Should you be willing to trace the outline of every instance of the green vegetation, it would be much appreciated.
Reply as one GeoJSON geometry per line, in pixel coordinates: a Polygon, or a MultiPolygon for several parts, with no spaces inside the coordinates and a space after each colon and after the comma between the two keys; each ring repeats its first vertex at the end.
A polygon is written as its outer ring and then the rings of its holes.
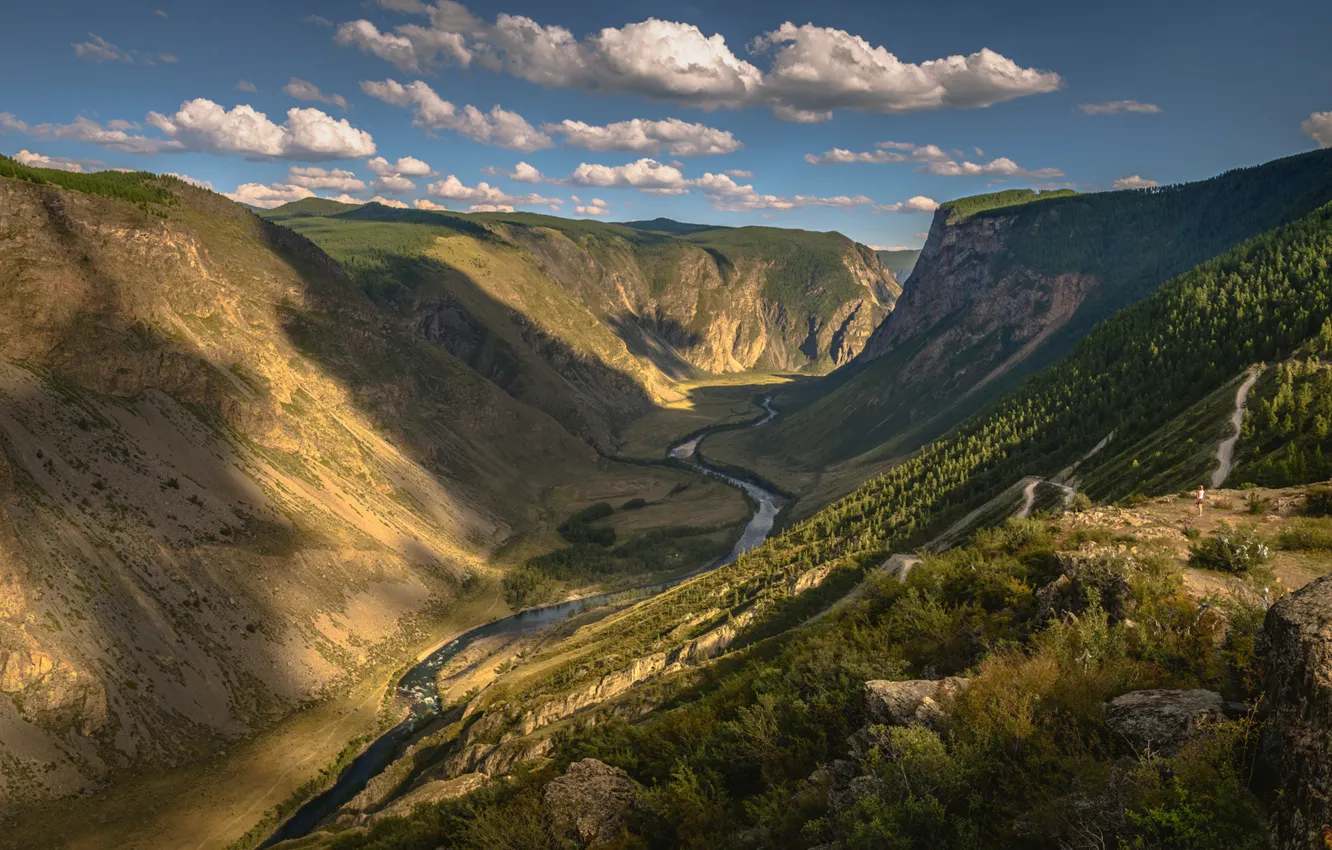
{"type": "Polygon", "coordinates": [[[614,544],[616,537],[615,530],[607,527],[594,528],[592,523],[610,516],[613,512],[612,506],[604,502],[598,502],[578,512],[557,527],[557,532],[566,542],[576,545],[593,545],[605,548],[614,544]]]}
{"type": "Polygon", "coordinates": [[[1332,520],[1325,518],[1296,518],[1289,521],[1278,536],[1278,544],[1282,549],[1327,551],[1332,549],[1332,520]]]}
{"type": "Polygon", "coordinates": [[[1267,563],[1271,556],[1269,547],[1263,542],[1255,528],[1235,528],[1222,522],[1220,527],[1213,535],[1190,547],[1189,564],[1194,567],[1232,573],[1245,574],[1267,563]]]}
{"type": "Polygon", "coordinates": [[[1332,486],[1311,487],[1307,492],[1305,510],[1306,514],[1319,517],[1332,516],[1332,486]]]}
{"type": "MultiPolygon", "coordinates": [[[[1057,294],[1064,285],[1057,278],[1071,274],[1094,277],[1096,282],[1069,321],[1000,376],[975,392],[968,392],[986,373],[1020,351],[1022,341],[1008,340],[1004,324],[976,345],[962,348],[938,361],[936,374],[943,389],[920,385],[916,359],[932,338],[951,329],[954,313],[900,341],[891,353],[812,385],[817,397],[764,434],[754,453],[799,458],[815,469],[864,454],[866,463],[903,456],[942,434],[1066,354],[1100,322],[1149,296],[1161,285],[1270,230],[1298,220],[1332,200],[1332,151],[1322,150],[1224,174],[1209,180],[1156,190],[1071,195],[973,213],[971,218],[1004,217],[1000,247],[992,258],[988,278],[997,281],[1011,275],[1021,285],[1057,294]],[[825,424],[835,418],[843,426],[830,436],[825,424]]],[[[1198,336],[1196,348],[1160,353],[1207,363],[1241,351],[1231,338],[1198,336]]],[[[1182,472],[1192,462],[1185,451],[1177,458],[1182,472]]],[[[1246,270],[1232,265],[1224,274],[1243,277],[1246,270]]],[[[1119,434],[1115,446],[1132,445],[1128,434],[1119,434]]],[[[1219,292],[1230,288],[1226,280],[1217,280],[1212,287],[1219,292]]],[[[1293,347],[1273,348],[1271,352],[1290,357],[1293,347]]],[[[1309,329],[1299,328],[1298,340],[1307,338],[1309,329]]]]}
{"type": "Polygon", "coordinates": [[[6,156],[0,155],[0,178],[16,179],[38,184],[48,184],[85,193],[126,201],[147,209],[149,204],[172,205],[178,200],[168,187],[173,183],[181,184],[176,178],[161,176],[146,172],[103,171],[90,173],[78,173],[54,169],[34,168],[21,164],[6,156]]]}
{"type": "MultiPolygon", "coordinates": [[[[1028,520],[978,535],[974,545],[925,559],[903,583],[879,573],[868,579],[860,600],[817,624],[753,647],[741,661],[720,667],[696,687],[686,682],[643,699],[670,699],[674,707],[639,720],[615,719],[558,734],[554,764],[468,798],[419,808],[411,819],[382,821],[363,834],[346,834],[330,842],[338,850],[461,848],[556,848],[541,816],[541,785],[575,760],[590,756],[623,768],[644,786],[618,846],[652,848],[807,847],[833,842],[850,847],[1060,847],[1087,833],[1100,834],[1111,847],[1265,847],[1265,810],[1248,785],[1257,737],[1241,722],[1209,727],[1171,759],[1143,753],[1128,771],[1111,770],[1118,743],[1104,724],[1101,703],[1125,691],[1148,687],[1211,687],[1237,699],[1253,698],[1257,681],[1253,642],[1263,611],[1229,603],[1226,612],[1199,608],[1184,592],[1175,561],[1152,553],[1134,560],[1098,555],[1084,569],[1115,577],[1124,590],[1111,602],[1090,582],[1066,611],[1041,609],[1034,592],[1060,575],[1076,542],[1059,540],[1042,521],[1028,520]],[[867,727],[863,681],[969,672],[972,686],[948,706],[947,722],[934,729],[867,727]],[[828,791],[834,759],[851,759],[859,790],[837,805],[828,791]]],[[[629,703],[620,717],[636,718],[640,708],[629,703]]]]}
{"type": "Polygon", "coordinates": [[[942,203],[939,208],[948,212],[947,222],[951,224],[980,213],[998,211],[1008,212],[1013,208],[1041,200],[1046,200],[1077,195],[1076,191],[1070,189],[1048,190],[1014,189],[966,197],[942,203]]]}
{"type": "Polygon", "coordinates": [[[1239,478],[1261,486],[1320,481],[1332,478],[1332,367],[1323,363],[1320,358],[1332,352],[1332,321],[1324,325],[1318,337],[1308,347],[1308,356],[1278,364],[1271,379],[1261,380],[1250,397],[1238,447],[1239,478]]]}

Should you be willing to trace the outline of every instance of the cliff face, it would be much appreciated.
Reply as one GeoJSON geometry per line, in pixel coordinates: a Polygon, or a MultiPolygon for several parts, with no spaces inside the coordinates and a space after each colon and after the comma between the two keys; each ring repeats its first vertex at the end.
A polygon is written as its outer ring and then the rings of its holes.
{"type": "Polygon", "coordinates": [[[388,272],[363,276],[366,286],[404,288],[393,297],[407,324],[415,324],[510,391],[532,393],[532,381],[515,389],[514,374],[554,369],[560,395],[575,395],[588,414],[578,425],[545,401],[540,406],[600,446],[616,421],[641,410],[645,399],[672,397],[671,382],[704,373],[725,373],[759,369],[823,373],[852,360],[890,310],[901,289],[874,252],[838,234],[752,228],[700,230],[683,235],[541,216],[462,217],[359,209],[338,215],[304,215],[296,203],[268,214],[276,221],[311,236],[340,258],[383,251],[410,227],[420,240],[397,251],[404,262],[388,272]],[[511,371],[507,374],[484,356],[491,341],[502,343],[511,371]],[[353,222],[359,229],[355,237],[341,235],[353,222]]]}
{"type": "Polygon", "coordinates": [[[175,764],[275,720],[409,639],[410,616],[456,599],[467,576],[534,509],[540,490],[596,463],[593,451],[544,414],[524,406],[449,354],[388,322],[319,248],[215,195],[172,183],[173,203],[149,213],[124,202],[0,179],[0,784],[0,808],[88,789],[120,767],[175,764]]]}

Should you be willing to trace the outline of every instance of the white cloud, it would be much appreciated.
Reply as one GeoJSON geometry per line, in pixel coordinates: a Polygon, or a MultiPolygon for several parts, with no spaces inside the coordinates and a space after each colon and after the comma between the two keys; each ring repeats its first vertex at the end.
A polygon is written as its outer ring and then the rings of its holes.
{"type": "Polygon", "coordinates": [[[1113,182],[1112,188],[1116,190],[1153,188],[1159,186],[1159,182],[1136,175],[1131,176],[1118,179],[1113,182]]]}
{"type": "Polygon", "coordinates": [[[505,204],[496,204],[483,203],[470,205],[467,212],[505,212],[509,213],[514,212],[514,206],[505,204]]]}
{"type": "Polygon", "coordinates": [[[914,196],[906,201],[887,205],[876,205],[875,212],[926,213],[933,213],[940,205],[934,200],[924,196],[914,196]]]}
{"type": "Polygon", "coordinates": [[[380,195],[376,195],[368,200],[367,203],[378,203],[388,207],[402,209],[408,208],[408,204],[400,200],[387,198],[380,195]]]}
{"type": "Polygon", "coordinates": [[[534,193],[518,196],[510,194],[483,181],[472,187],[465,186],[455,175],[448,175],[445,179],[431,184],[427,188],[428,193],[435,197],[493,207],[508,207],[510,212],[516,206],[544,205],[554,209],[563,203],[563,199],[541,196],[534,193]]]}
{"type": "Polygon", "coordinates": [[[344,193],[336,196],[323,196],[324,199],[352,205],[363,205],[366,201],[344,193]]]}
{"type": "Polygon", "coordinates": [[[602,187],[633,187],[656,194],[684,194],[691,184],[677,167],[660,163],[650,158],[643,158],[634,162],[618,166],[609,166],[597,164],[581,163],[566,181],[572,185],[602,187]]]}
{"type": "Polygon", "coordinates": [[[128,132],[127,129],[139,127],[129,122],[114,120],[104,126],[82,116],[76,117],[72,123],[64,125],[44,124],[29,126],[20,121],[4,122],[4,116],[0,116],[0,126],[26,133],[34,137],[87,142],[109,149],[133,154],[152,155],[161,152],[183,150],[184,144],[178,140],[154,138],[128,132]]]}
{"type": "Polygon", "coordinates": [[[554,144],[550,137],[534,128],[521,116],[496,105],[488,112],[484,112],[469,104],[460,110],[452,103],[444,100],[427,84],[419,80],[404,85],[390,79],[382,82],[363,81],[360,86],[365,93],[387,103],[414,110],[413,124],[432,130],[450,130],[476,142],[522,151],[532,151],[550,147],[554,144]]]}
{"type": "Polygon", "coordinates": [[[267,184],[253,183],[243,183],[232,193],[223,193],[225,197],[237,202],[260,208],[273,208],[286,203],[315,196],[315,192],[300,186],[278,183],[267,184]]]}
{"type": "Polygon", "coordinates": [[[570,30],[517,15],[499,14],[492,24],[478,19],[459,3],[441,0],[435,5],[395,2],[392,9],[429,17],[428,25],[404,24],[384,33],[367,19],[344,23],[335,39],[385,59],[405,71],[416,73],[447,65],[465,67],[476,65],[545,86],[634,95],[708,109],[767,106],[782,120],[809,122],[825,121],[834,109],[854,109],[886,114],[950,107],[984,107],[1018,97],[1057,90],[1064,83],[1057,73],[1023,67],[990,49],[912,64],[846,31],[788,23],[751,41],[750,53],[770,59],[767,72],[736,56],[720,34],[706,35],[695,25],[652,18],[617,28],[608,27],[579,39],[570,30]]]}
{"type": "Polygon", "coordinates": [[[423,161],[411,156],[406,156],[398,159],[395,163],[391,163],[382,157],[376,157],[367,161],[366,165],[374,173],[381,176],[392,175],[407,176],[412,177],[429,176],[433,173],[431,167],[423,161]]]}
{"type": "Polygon", "coordinates": [[[362,191],[366,189],[366,184],[351,171],[342,169],[326,169],[319,167],[309,167],[293,166],[289,168],[288,183],[310,189],[345,192],[362,191]]]}
{"type": "Polygon", "coordinates": [[[609,206],[604,200],[597,198],[593,198],[589,204],[580,204],[575,206],[574,210],[576,214],[588,216],[604,216],[610,214],[609,206]]]}
{"type": "Polygon", "coordinates": [[[393,174],[380,176],[374,183],[374,187],[376,191],[398,194],[414,190],[417,185],[409,178],[393,174]]]}
{"type": "Polygon", "coordinates": [[[997,175],[1047,179],[1063,176],[1063,171],[1052,168],[1029,170],[1006,158],[999,158],[983,163],[956,160],[936,145],[919,145],[890,141],[877,143],[874,151],[856,152],[836,147],[821,154],[806,154],[804,159],[811,164],[892,163],[919,163],[919,171],[941,176],[997,175]]]}
{"type": "Polygon", "coordinates": [[[1332,147],[1332,111],[1312,113],[1301,125],[1301,129],[1315,140],[1321,149],[1332,147]]]}
{"type": "Polygon", "coordinates": [[[348,102],[342,95],[334,93],[325,94],[314,84],[293,76],[288,83],[283,87],[282,91],[289,96],[302,101],[315,101],[335,105],[344,110],[348,109],[348,102]]]}
{"type": "Polygon", "coordinates": [[[558,182],[548,180],[540,170],[526,162],[521,161],[516,164],[512,170],[507,170],[493,166],[486,166],[481,169],[483,173],[489,176],[505,176],[515,181],[533,184],[545,182],[558,182]]]}
{"type": "Polygon", "coordinates": [[[740,169],[731,169],[724,172],[724,173],[732,177],[740,179],[749,179],[753,177],[752,171],[740,169]]]}
{"type": "Polygon", "coordinates": [[[135,60],[130,53],[97,35],[89,32],[90,41],[72,44],[78,58],[99,63],[109,61],[118,61],[132,64],[135,60]]]}
{"type": "Polygon", "coordinates": [[[5,112],[0,112],[0,133],[15,131],[25,133],[30,133],[29,125],[19,119],[11,113],[5,112]]]}
{"type": "Polygon", "coordinates": [[[567,119],[557,124],[551,123],[543,124],[541,129],[549,133],[563,136],[565,144],[572,147],[599,152],[624,151],[643,154],[659,154],[663,151],[671,156],[684,157],[731,153],[743,146],[730,132],[672,118],[659,121],[636,119],[598,126],[567,119]]]}
{"type": "Polygon", "coordinates": [[[200,188],[214,191],[214,187],[212,183],[208,181],[195,179],[186,174],[174,172],[164,172],[168,175],[200,188]]]}
{"type": "Polygon", "coordinates": [[[158,16],[163,18],[167,18],[168,16],[166,12],[160,9],[154,10],[154,14],[158,16]]]}
{"type": "Polygon", "coordinates": [[[418,209],[432,211],[446,211],[448,208],[444,205],[425,199],[418,198],[412,202],[414,207],[418,209]]]}
{"type": "Polygon", "coordinates": [[[21,164],[36,168],[46,168],[81,173],[86,173],[83,162],[71,159],[56,157],[50,157],[23,149],[14,154],[12,158],[21,164]]]}
{"type": "Polygon", "coordinates": [[[255,84],[247,80],[242,79],[237,82],[234,88],[241,91],[253,93],[257,91],[255,84]]]}
{"type": "Polygon", "coordinates": [[[1135,100],[1121,100],[1095,104],[1080,104],[1078,108],[1084,113],[1092,115],[1099,114],[1113,114],[1127,112],[1153,114],[1162,112],[1161,108],[1154,104],[1139,102],[1135,100]]]}
{"type": "Polygon", "coordinates": [[[345,119],[336,120],[320,110],[311,108],[293,108],[287,111],[287,121],[279,126],[249,105],[238,105],[229,110],[207,99],[197,98],[182,104],[177,112],[169,116],[150,111],[147,121],[184,149],[220,154],[234,153],[254,157],[269,157],[308,161],[357,158],[375,154],[375,144],[370,134],[354,127],[345,119]]]}

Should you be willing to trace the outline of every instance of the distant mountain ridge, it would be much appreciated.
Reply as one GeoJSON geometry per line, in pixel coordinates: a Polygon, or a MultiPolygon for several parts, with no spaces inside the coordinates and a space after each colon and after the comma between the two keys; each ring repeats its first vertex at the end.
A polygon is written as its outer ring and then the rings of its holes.
{"type": "MultiPolygon", "coordinates": [[[[429,323],[441,344],[487,351],[487,339],[507,338],[506,352],[536,346],[579,396],[603,396],[596,423],[574,428],[578,433],[602,432],[601,446],[619,414],[594,363],[610,367],[637,383],[649,396],[666,397],[671,382],[699,373],[727,373],[751,370],[825,372],[854,358],[894,304],[901,288],[871,250],[839,234],[756,227],[722,228],[658,220],[617,224],[528,213],[460,213],[394,209],[375,204],[353,207],[305,199],[270,211],[264,217],[307,235],[337,258],[367,292],[393,305],[406,323],[429,323]],[[481,315],[474,302],[480,294],[509,308],[510,316],[481,315]],[[427,317],[447,305],[452,319],[442,324],[427,317]],[[514,320],[525,326],[518,340],[508,329],[514,320]],[[568,350],[571,360],[534,336],[568,350]]],[[[565,408],[561,418],[567,425],[573,412],[565,408]]],[[[550,393],[550,405],[559,406],[558,393],[550,393]]]]}

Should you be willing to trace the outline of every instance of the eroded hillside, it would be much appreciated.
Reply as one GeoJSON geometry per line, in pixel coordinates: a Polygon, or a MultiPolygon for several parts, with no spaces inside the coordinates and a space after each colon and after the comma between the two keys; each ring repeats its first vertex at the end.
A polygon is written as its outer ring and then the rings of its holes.
{"type": "MultiPolygon", "coordinates": [[[[310,700],[332,694],[419,641],[489,579],[485,562],[498,544],[533,526],[553,486],[602,479],[602,492],[621,486],[584,438],[501,388],[437,341],[385,313],[315,244],[226,200],[169,178],[131,174],[106,181],[108,197],[0,178],[0,691],[0,797],[7,807],[91,789],[124,768],[181,764],[267,726],[310,700]]],[[[690,482],[685,472],[637,472],[644,493],[690,482]]]]}
{"type": "Polygon", "coordinates": [[[653,401],[674,398],[673,382],[707,373],[722,374],[753,370],[825,372],[854,358],[895,303],[901,288],[872,251],[838,234],[751,228],[698,228],[683,234],[525,214],[461,215],[393,210],[373,204],[336,211],[326,202],[304,201],[279,208],[266,215],[312,238],[346,265],[355,280],[377,301],[391,306],[404,325],[444,345],[508,392],[546,411],[605,450],[612,445],[615,427],[653,401]],[[566,402],[571,395],[581,400],[574,410],[566,402]]]}

